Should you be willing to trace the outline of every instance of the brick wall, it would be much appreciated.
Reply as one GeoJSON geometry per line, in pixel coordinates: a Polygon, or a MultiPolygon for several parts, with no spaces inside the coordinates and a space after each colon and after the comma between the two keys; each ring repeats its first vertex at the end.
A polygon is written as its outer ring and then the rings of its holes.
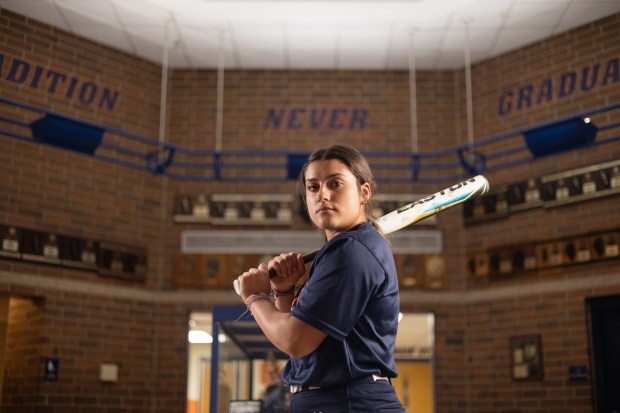
{"type": "MultiPolygon", "coordinates": [[[[3,137],[0,151],[2,180],[0,184],[0,221],[27,228],[55,231],[68,235],[140,246],[149,246],[149,259],[152,264],[161,256],[158,244],[150,242],[159,237],[160,229],[162,180],[135,170],[94,159],[72,152],[10,139],[3,137]]],[[[3,38],[2,97],[89,121],[120,127],[128,131],[153,136],[159,125],[159,78],[158,67],[75,37],[2,9],[0,21],[3,38]],[[93,104],[82,104],[74,98],[67,99],[69,79],[73,77],[105,87],[120,91],[115,109],[111,111],[93,104]],[[39,80],[39,87],[32,87],[36,67],[64,75],[67,80],[53,88],[51,81],[39,80]],[[17,59],[26,62],[31,66],[26,82],[9,81],[10,69],[17,59]]],[[[2,104],[3,113],[31,122],[41,115],[2,104]]],[[[95,280],[90,274],[71,272],[61,276],[95,280]]],[[[155,271],[150,271],[146,284],[152,288],[158,283],[155,271]]]]}
{"type": "MultiPolygon", "coordinates": [[[[94,272],[0,260],[0,293],[23,297],[15,303],[3,395],[3,411],[43,411],[53,413],[71,410],[139,412],[182,412],[185,405],[186,343],[187,315],[190,310],[207,310],[215,303],[239,304],[234,294],[203,291],[197,294],[174,291],[171,272],[173,254],[178,251],[181,230],[205,228],[196,224],[172,224],[171,216],[177,194],[228,192],[293,192],[293,183],[227,183],[172,180],[74,153],[1,136],[0,147],[0,222],[31,228],[148,248],[148,274],[143,284],[97,276],[94,272]],[[120,383],[108,387],[96,379],[100,362],[119,362],[120,383]],[[59,356],[61,377],[57,383],[41,380],[41,357],[59,356]]],[[[430,311],[436,314],[436,396],[438,412],[494,412],[593,411],[589,383],[567,383],[567,366],[588,364],[584,298],[620,292],[618,282],[610,281],[617,272],[617,261],[544,272],[477,285],[466,277],[465,255],[472,251],[620,226],[617,196],[550,210],[537,209],[511,215],[508,219],[465,226],[457,208],[438,217],[448,264],[445,291],[403,294],[403,308],[408,311],[430,311]],[[533,333],[542,334],[545,376],[541,382],[512,384],[509,373],[508,339],[513,335],[533,333]]],[[[347,141],[366,150],[410,150],[408,74],[404,72],[323,72],[227,71],[225,77],[223,149],[309,150],[336,141],[347,141]],[[340,131],[324,128],[298,130],[263,128],[268,108],[309,107],[364,106],[372,113],[364,130],[340,131]]],[[[0,96],[156,138],[159,125],[159,67],[0,9],[0,27],[3,61],[0,96]],[[35,87],[5,79],[15,58],[120,91],[114,111],[68,97],[66,86],[51,94],[47,85],[35,87]]],[[[533,125],[620,100],[619,81],[528,107],[497,113],[501,94],[585,67],[591,62],[605,62],[620,55],[618,39],[620,16],[616,15],[473,67],[475,138],[533,125]]],[[[197,149],[215,149],[216,77],[214,72],[182,70],[170,73],[167,141],[197,149]]],[[[419,150],[432,151],[467,142],[463,72],[418,72],[419,150]]],[[[620,158],[617,143],[557,155],[489,174],[492,185],[620,158]]],[[[381,185],[383,192],[430,192],[438,186],[409,183],[381,185]]],[[[33,120],[24,111],[0,106],[0,112],[33,120]]],[[[617,114],[607,114],[594,121],[617,119],[617,114]]]]}
{"type": "MultiPolygon", "coordinates": [[[[585,303],[585,298],[620,293],[620,287],[616,281],[615,285],[568,290],[546,291],[536,294],[529,293],[474,303],[468,306],[467,335],[467,355],[465,369],[468,375],[468,399],[470,411],[481,412],[593,412],[591,381],[569,381],[569,367],[582,366],[590,369],[588,331],[585,303]],[[542,340],[543,380],[512,382],[509,344],[511,337],[538,334],[542,340]]],[[[591,277],[590,271],[580,271],[573,275],[591,277]]],[[[606,268],[612,274],[617,274],[617,265],[606,268]]]]}
{"type": "MultiPolygon", "coordinates": [[[[1,411],[14,412],[61,412],[70,411],[163,412],[184,411],[186,387],[186,310],[159,309],[155,296],[147,294],[171,283],[163,268],[169,260],[163,236],[168,220],[161,219],[165,206],[166,180],[156,176],[68,151],[4,137],[0,138],[0,221],[18,226],[91,239],[148,248],[148,272],[144,283],[102,277],[91,271],[75,270],[4,260],[0,261],[0,292],[23,298],[17,301],[9,333],[7,365],[1,411]],[[116,384],[99,383],[99,363],[118,363],[120,381],[116,384]],[[60,360],[59,380],[43,381],[43,357],[56,357],[60,360]]],[[[0,13],[3,61],[0,91],[1,97],[52,110],[57,113],[121,128],[127,131],[157,138],[159,122],[160,67],[23,18],[4,9],[0,13]],[[49,84],[42,80],[38,89],[30,86],[35,66],[119,91],[115,109],[83,104],[77,98],[67,99],[67,81],[51,93],[49,84]],[[32,67],[28,80],[22,83],[6,80],[15,58],[27,62],[32,67]]],[[[31,122],[34,114],[2,104],[1,112],[31,122]]],[[[178,237],[175,245],[167,247],[178,250],[178,237]]]]}
{"type": "MultiPolygon", "coordinates": [[[[320,71],[298,72],[260,71],[244,72],[225,71],[224,84],[222,150],[262,150],[282,151],[293,147],[295,151],[306,152],[337,142],[350,143],[365,151],[407,152],[411,150],[411,141],[409,112],[408,74],[404,72],[338,72],[320,71]],[[285,117],[277,128],[267,121],[269,109],[289,111],[296,108],[324,110],[329,111],[317,127],[309,126],[309,113],[300,116],[299,129],[287,127],[289,117],[285,117]],[[336,108],[344,108],[350,111],[360,107],[369,111],[364,130],[358,127],[337,129],[328,127],[330,111],[336,108]]],[[[200,71],[175,71],[170,78],[170,122],[168,130],[171,142],[189,148],[211,150],[216,149],[217,73],[200,71]]],[[[421,121],[419,128],[419,149],[429,151],[454,145],[457,131],[454,97],[455,81],[452,72],[421,72],[419,76],[418,96],[421,121]]],[[[208,192],[291,192],[295,187],[289,183],[267,184],[259,185],[236,182],[223,184],[209,181],[200,183],[178,182],[179,191],[196,192],[208,187],[208,192]]],[[[395,185],[387,183],[380,186],[381,192],[402,191],[404,187],[412,189],[412,184],[395,185]]],[[[259,169],[249,174],[254,176],[262,173],[259,169]]]]}
{"type": "Polygon", "coordinates": [[[153,296],[147,295],[139,299],[122,298],[114,294],[109,295],[92,287],[91,292],[72,292],[70,288],[51,289],[44,286],[40,288],[2,289],[3,293],[21,294],[11,299],[9,326],[7,334],[7,361],[2,403],[2,412],[61,412],[87,409],[94,412],[117,411],[121,412],[181,411],[185,404],[186,386],[186,361],[187,311],[185,307],[174,304],[160,303],[153,296]],[[101,363],[112,363],[118,365],[118,383],[107,383],[99,381],[99,371],[101,363]],[[46,357],[59,359],[58,380],[44,380],[43,363],[46,357]]]}
{"type": "MultiPolygon", "coordinates": [[[[620,284],[617,280],[618,265],[616,261],[543,271],[485,283],[468,281],[468,290],[487,295],[466,306],[466,355],[464,369],[468,374],[467,386],[468,412],[593,412],[591,381],[569,382],[568,375],[569,366],[590,367],[585,298],[620,293],[620,284]],[[509,340],[512,336],[541,334],[544,377],[541,381],[513,382],[510,376],[509,340]],[[591,287],[579,288],[573,283],[591,283],[591,287]],[[494,293],[502,298],[492,299],[494,293]]],[[[617,79],[604,85],[599,77],[599,88],[587,91],[579,90],[568,96],[554,98],[552,102],[514,110],[505,115],[483,116],[489,113],[497,113],[497,99],[503,87],[516,89],[527,84],[536,85],[544,79],[558,80],[560,74],[574,70],[582,74],[583,68],[595,62],[605,62],[620,56],[620,42],[609,42],[609,38],[618,38],[619,18],[615,15],[595,24],[562,34],[475,67],[473,73],[476,93],[476,126],[492,134],[502,130],[525,127],[620,101],[617,79]]],[[[522,244],[620,227],[618,197],[609,197],[556,208],[531,210],[512,214],[507,218],[465,227],[464,248],[469,251],[477,251],[499,246],[522,244]]],[[[617,159],[620,155],[620,149],[616,143],[599,148],[589,148],[544,158],[489,175],[491,183],[497,185],[617,159]]],[[[618,111],[592,117],[602,125],[618,118],[618,111]]],[[[611,135],[602,131],[597,138],[611,135]]]]}

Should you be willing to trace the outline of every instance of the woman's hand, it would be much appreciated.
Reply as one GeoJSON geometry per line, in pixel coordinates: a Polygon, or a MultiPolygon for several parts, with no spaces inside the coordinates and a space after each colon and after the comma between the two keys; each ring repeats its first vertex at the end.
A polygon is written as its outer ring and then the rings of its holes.
{"type": "Polygon", "coordinates": [[[275,257],[267,263],[268,268],[276,272],[276,277],[271,278],[271,288],[276,291],[281,292],[289,291],[305,274],[306,270],[301,254],[290,252],[292,253],[285,253],[275,257]]]}
{"type": "Polygon", "coordinates": [[[252,268],[240,275],[237,279],[239,283],[239,294],[243,301],[246,302],[247,298],[251,295],[259,293],[269,295],[271,289],[269,275],[266,264],[262,263],[256,268],[252,268]]]}

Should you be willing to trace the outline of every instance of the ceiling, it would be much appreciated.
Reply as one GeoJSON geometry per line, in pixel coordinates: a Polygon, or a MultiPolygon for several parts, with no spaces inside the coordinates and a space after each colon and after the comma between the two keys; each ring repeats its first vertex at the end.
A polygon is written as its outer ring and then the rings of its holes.
{"type": "Polygon", "coordinates": [[[223,69],[325,70],[406,70],[411,69],[452,70],[464,67],[467,54],[473,64],[610,15],[620,12],[619,0],[315,0],[0,0],[0,7],[162,65],[165,51],[168,56],[167,66],[171,68],[217,68],[221,51],[223,69]]]}

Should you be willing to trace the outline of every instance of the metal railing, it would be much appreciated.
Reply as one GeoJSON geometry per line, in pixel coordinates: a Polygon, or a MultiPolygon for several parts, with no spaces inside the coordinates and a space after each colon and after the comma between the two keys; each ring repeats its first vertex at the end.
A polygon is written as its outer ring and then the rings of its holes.
{"type": "MultiPolygon", "coordinates": [[[[268,182],[293,180],[307,154],[282,150],[225,150],[219,151],[189,148],[171,143],[163,143],[156,139],[123,130],[117,127],[89,122],[34,106],[0,97],[0,107],[9,106],[2,111],[10,116],[0,116],[0,135],[29,142],[55,145],[55,143],[33,135],[32,124],[46,116],[52,116],[87,127],[101,130],[103,134],[101,141],[88,156],[154,174],[164,175],[174,180],[268,182]]],[[[599,135],[595,140],[584,143],[584,147],[607,144],[619,140],[620,116],[620,102],[618,102],[531,127],[519,129],[479,139],[470,144],[464,144],[435,151],[415,152],[364,151],[379,182],[409,182],[436,183],[453,182],[466,177],[507,168],[532,161],[535,157],[525,141],[523,134],[571,119],[601,116],[593,121],[599,135]]],[[[79,141],[80,136],[71,137],[79,141]]]]}

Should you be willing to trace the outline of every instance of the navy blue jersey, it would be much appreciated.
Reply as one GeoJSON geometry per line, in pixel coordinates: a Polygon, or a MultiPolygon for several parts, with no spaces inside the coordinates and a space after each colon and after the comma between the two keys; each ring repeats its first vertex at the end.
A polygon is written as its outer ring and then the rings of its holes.
{"type": "Polygon", "coordinates": [[[398,323],[399,303],[398,281],[393,256],[388,244],[368,221],[349,231],[334,237],[322,247],[316,256],[310,269],[307,282],[291,310],[291,315],[326,333],[327,337],[315,351],[299,359],[290,359],[283,372],[284,383],[320,386],[340,384],[355,378],[376,374],[382,376],[397,377],[397,372],[393,356],[398,323]]]}

